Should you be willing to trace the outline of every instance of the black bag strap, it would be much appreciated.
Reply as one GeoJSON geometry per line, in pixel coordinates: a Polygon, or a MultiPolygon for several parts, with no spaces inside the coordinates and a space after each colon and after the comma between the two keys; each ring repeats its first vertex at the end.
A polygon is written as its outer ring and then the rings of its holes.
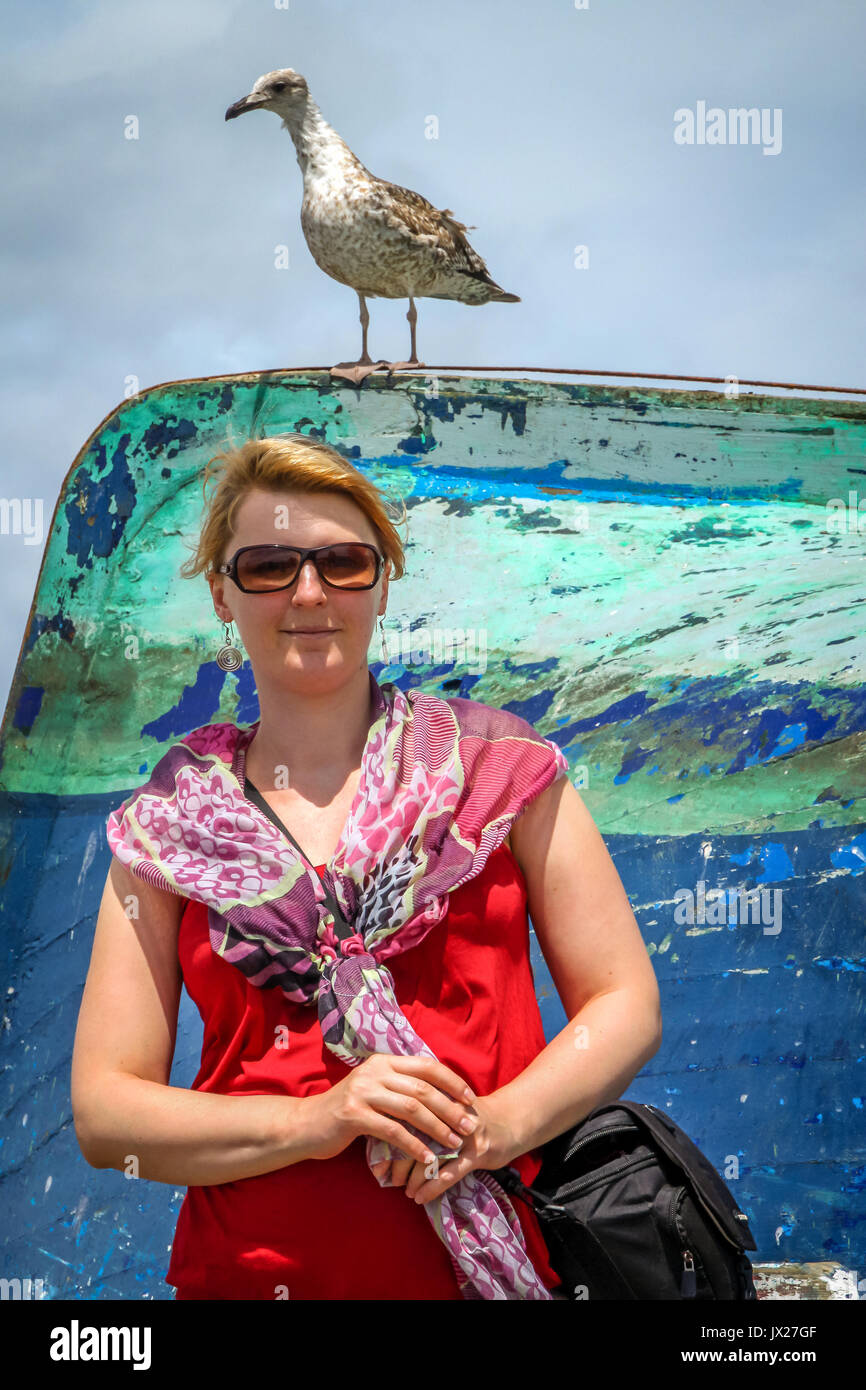
{"type": "MultiPolygon", "coordinates": [[[[315,872],[315,867],[292,835],[249,778],[245,776],[244,795],[256,805],[277,827],[286,837],[315,872]]],[[[355,934],[355,928],[345,919],[337,899],[319,875],[327,904],[335,918],[335,933],[340,940],[355,934]]]]}

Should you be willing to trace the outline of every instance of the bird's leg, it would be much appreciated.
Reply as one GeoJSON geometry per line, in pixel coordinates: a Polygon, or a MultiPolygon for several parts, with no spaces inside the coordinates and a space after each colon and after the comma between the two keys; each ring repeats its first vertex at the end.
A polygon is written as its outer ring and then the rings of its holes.
{"type": "Polygon", "coordinates": [[[363,363],[369,363],[371,360],[369,356],[367,342],[369,319],[369,312],[366,305],[365,297],[359,293],[360,315],[360,319],[362,327],[362,352],[360,360],[363,363]]]}
{"type": "Polygon", "coordinates": [[[367,376],[380,368],[388,365],[383,359],[373,362],[369,355],[367,345],[367,336],[369,321],[369,312],[367,308],[364,295],[357,291],[360,305],[360,320],[362,328],[362,354],[356,363],[344,362],[338,364],[330,369],[330,375],[344,378],[358,384],[367,376]]]}
{"type": "Polygon", "coordinates": [[[416,345],[416,332],[417,312],[413,297],[409,296],[410,307],[406,316],[410,324],[411,339],[410,344],[410,360],[405,362],[394,362],[387,364],[389,373],[402,369],[424,367],[424,363],[418,360],[416,345]]]}
{"type": "Polygon", "coordinates": [[[413,297],[410,296],[409,301],[410,307],[406,316],[410,324],[410,359],[413,363],[418,361],[416,346],[416,334],[417,312],[413,297]]]}

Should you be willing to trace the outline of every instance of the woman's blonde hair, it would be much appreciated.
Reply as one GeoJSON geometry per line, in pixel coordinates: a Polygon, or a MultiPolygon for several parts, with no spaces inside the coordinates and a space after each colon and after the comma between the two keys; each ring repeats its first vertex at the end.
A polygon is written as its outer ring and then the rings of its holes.
{"type": "MultiPolygon", "coordinates": [[[[244,497],[254,490],[339,493],[349,497],[364,512],[376,534],[383,554],[391,562],[390,579],[399,579],[405,573],[404,547],[388,511],[396,505],[386,500],[372,482],[328,444],[298,433],[252,439],[224,450],[207,461],[203,481],[206,511],[195,552],[180,568],[182,578],[215,572],[233,532],[234,517],[244,497]],[[214,479],[218,485],[208,501],[207,486],[214,479]]],[[[398,525],[406,521],[406,508],[401,498],[402,513],[397,518],[398,525]]]]}

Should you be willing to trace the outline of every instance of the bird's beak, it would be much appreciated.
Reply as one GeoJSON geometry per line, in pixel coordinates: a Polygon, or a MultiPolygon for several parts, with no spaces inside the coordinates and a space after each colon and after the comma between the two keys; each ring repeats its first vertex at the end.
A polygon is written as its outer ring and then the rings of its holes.
{"type": "Polygon", "coordinates": [[[225,120],[227,121],[264,104],[264,100],[255,98],[250,95],[248,95],[231,105],[225,112],[225,120]]]}

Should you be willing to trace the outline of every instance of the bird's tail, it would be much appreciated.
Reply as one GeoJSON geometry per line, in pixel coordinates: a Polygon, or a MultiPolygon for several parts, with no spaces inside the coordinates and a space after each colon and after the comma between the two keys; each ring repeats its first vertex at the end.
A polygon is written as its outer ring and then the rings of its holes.
{"type": "MultiPolygon", "coordinates": [[[[485,299],[464,299],[463,302],[470,304],[478,304],[490,302],[521,302],[520,297],[505,291],[490,278],[483,261],[476,256],[478,267],[475,274],[478,280],[489,292],[485,299]]],[[[461,233],[477,229],[474,224],[467,225],[456,219],[452,211],[447,209],[437,209],[440,216],[445,219],[461,233]]],[[[427,297],[452,298],[449,293],[441,296],[433,295],[427,297]]],[[[467,246],[470,256],[474,253],[467,246]]]]}
{"type": "Polygon", "coordinates": [[[484,289],[486,296],[483,302],[521,302],[520,296],[507,292],[489,277],[485,272],[483,276],[479,276],[478,278],[484,289]]]}

